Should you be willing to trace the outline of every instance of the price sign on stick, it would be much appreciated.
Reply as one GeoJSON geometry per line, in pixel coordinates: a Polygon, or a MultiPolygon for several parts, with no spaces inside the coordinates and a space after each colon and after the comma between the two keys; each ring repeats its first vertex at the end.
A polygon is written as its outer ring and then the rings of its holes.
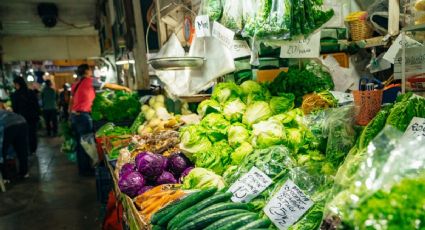
{"type": "Polygon", "coordinates": [[[421,137],[425,138],[425,118],[414,117],[408,127],[405,133],[405,136],[412,137],[412,138],[421,137]]]}
{"type": "Polygon", "coordinates": [[[267,205],[265,206],[264,211],[271,221],[275,224],[278,229],[282,230],[287,229],[296,222],[313,206],[314,202],[291,180],[287,180],[287,181],[281,188],[278,193],[274,195],[267,205]]]}
{"type": "Polygon", "coordinates": [[[211,35],[211,29],[210,25],[209,16],[207,15],[200,15],[195,18],[195,28],[196,36],[199,37],[210,37],[211,35]]]}
{"type": "Polygon", "coordinates": [[[280,57],[283,58],[314,58],[319,57],[320,53],[320,44],[321,32],[319,31],[307,38],[296,41],[291,41],[287,43],[281,47],[281,52],[280,57]]]}
{"type": "Polygon", "coordinates": [[[271,179],[265,174],[260,170],[254,166],[249,172],[245,174],[236,181],[228,190],[233,193],[231,200],[235,202],[245,203],[250,201],[257,196],[273,183],[272,179],[271,179]]]}

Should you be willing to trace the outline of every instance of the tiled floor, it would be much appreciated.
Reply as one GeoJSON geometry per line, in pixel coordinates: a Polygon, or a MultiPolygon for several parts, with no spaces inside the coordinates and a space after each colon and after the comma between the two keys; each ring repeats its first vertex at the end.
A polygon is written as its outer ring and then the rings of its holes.
{"type": "Polygon", "coordinates": [[[0,230],[22,230],[26,229],[37,230],[57,230],[66,229],[85,230],[100,229],[99,212],[99,205],[96,199],[95,177],[82,177],[78,176],[76,164],[69,161],[66,156],[60,152],[61,138],[40,138],[40,143],[37,155],[30,160],[30,179],[6,185],[7,190],[5,194],[0,192],[0,230]]]}

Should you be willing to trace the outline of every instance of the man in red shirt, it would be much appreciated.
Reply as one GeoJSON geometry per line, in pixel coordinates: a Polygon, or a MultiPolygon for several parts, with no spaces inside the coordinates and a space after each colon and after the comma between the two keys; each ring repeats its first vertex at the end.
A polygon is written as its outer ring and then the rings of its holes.
{"type": "Polygon", "coordinates": [[[89,175],[94,175],[94,173],[89,155],[84,150],[80,143],[80,137],[93,132],[93,124],[91,116],[91,108],[96,95],[96,91],[105,88],[113,90],[123,90],[131,92],[129,88],[115,84],[107,83],[103,83],[93,77],[92,69],[86,64],[78,66],[77,73],[79,77],[78,81],[73,84],[71,90],[70,110],[72,127],[77,135],[77,161],[79,170],[79,174],[84,176],[89,175]]]}

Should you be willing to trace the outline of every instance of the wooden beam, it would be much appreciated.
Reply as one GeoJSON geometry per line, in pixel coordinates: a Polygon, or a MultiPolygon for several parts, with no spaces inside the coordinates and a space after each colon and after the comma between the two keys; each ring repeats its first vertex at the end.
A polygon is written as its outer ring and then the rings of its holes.
{"type": "Polygon", "coordinates": [[[136,87],[138,90],[145,89],[150,89],[150,82],[149,71],[147,61],[146,45],[144,27],[143,22],[142,11],[140,1],[142,0],[132,0],[133,4],[134,18],[136,34],[135,41],[135,45],[133,51],[134,56],[135,60],[136,76],[136,83],[137,81],[136,87]]]}

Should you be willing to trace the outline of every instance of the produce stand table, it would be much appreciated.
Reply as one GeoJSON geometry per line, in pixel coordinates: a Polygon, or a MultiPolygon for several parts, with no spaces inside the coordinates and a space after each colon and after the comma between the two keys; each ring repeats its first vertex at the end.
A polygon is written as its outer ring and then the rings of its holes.
{"type": "Polygon", "coordinates": [[[113,160],[112,161],[106,153],[105,158],[105,163],[111,175],[113,182],[113,191],[115,195],[117,202],[120,202],[123,206],[123,220],[130,230],[137,230],[148,229],[147,224],[143,221],[141,217],[138,213],[138,211],[132,199],[124,194],[120,192],[120,190],[118,186],[118,179],[113,166],[112,164],[113,160]]]}

